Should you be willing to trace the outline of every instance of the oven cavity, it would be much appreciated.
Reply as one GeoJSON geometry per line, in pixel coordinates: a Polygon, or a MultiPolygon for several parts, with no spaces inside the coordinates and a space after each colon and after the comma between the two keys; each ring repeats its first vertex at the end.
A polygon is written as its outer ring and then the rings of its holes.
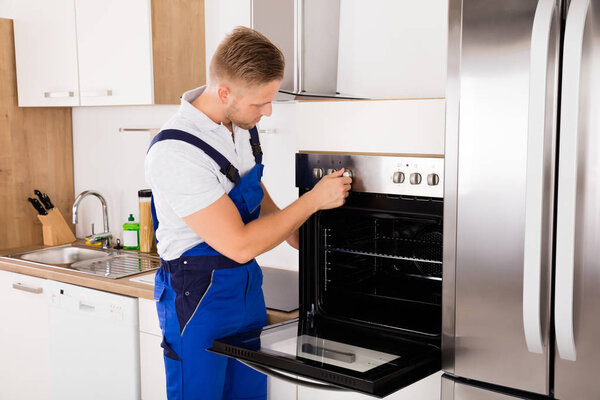
{"type": "Polygon", "coordinates": [[[405,331],[409,333],[439,337],[441,324],[442,239],[442,218],[435,215],[414,215],[390,211],[373,211],[341,208],[321,214],[319,224],[319,243],[318,250],[319,264],[317,293],[321,310],[326,315],[405,331]]]}

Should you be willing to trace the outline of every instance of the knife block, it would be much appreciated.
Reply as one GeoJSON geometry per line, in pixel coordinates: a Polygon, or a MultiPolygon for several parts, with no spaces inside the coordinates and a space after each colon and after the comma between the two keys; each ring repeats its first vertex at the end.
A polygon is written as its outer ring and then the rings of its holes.
{"type": "Polygon", "coordinates": [[[47,215],[37,215],[42,224],[43,240],[44,245],[49,246],[55,246],[74,242],[76,238],[61,213],[57,208],[49,210],[47,215]]]}

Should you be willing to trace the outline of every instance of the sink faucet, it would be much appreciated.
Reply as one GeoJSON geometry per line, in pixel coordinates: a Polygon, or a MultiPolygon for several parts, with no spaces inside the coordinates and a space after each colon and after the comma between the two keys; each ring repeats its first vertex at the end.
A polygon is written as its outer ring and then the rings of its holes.
{"type": "Polygon", "coordinates": [[[93,234],[87,237],[92,244],[102,241],[102,248],[106,249],[110,247],[110,239],[112,235],[109,230],[108,215],[107,209],[107,205],[106,201],[102,195],[97,192],[93,191],[84,191],[78,195],[74,202],[72,210],[73,220],[73,224],[78,224],[78,208],[80,203],[82,199],[89,195],[96,196],[100,201],[102,205],[103,217],[103,225],[104,231],[101,233],[97,234],[91,233],[93,234]]]}

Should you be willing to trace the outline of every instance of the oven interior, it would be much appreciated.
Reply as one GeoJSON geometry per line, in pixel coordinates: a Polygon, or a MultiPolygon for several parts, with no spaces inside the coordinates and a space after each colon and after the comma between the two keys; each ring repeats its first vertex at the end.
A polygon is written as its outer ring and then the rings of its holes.
{"type": "Polygon", "coordinates": [[[355,204],[321,212],[316,215],[313,228],[314,262],[311,275],[315,290],[312,294],[316,301],[316,312],[323,317],[392,329],[439,340],[441,329],[442,249],[442,204],[440,200],[409,198],[386,198],[383,207],[373,208],[368,194],[361,194],[362,204],[355,204]]]}

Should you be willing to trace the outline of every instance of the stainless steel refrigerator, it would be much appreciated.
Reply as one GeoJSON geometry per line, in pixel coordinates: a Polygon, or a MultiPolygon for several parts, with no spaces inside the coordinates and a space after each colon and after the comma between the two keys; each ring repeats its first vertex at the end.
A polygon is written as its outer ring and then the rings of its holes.
{"type": "Polygon", "coordinates": [[[442,400],[477,400],[522,398],[600,399],[600,207],[600,0],[449,0],[449,31],[444,222],[443,328],[442,351],[444,375],[442,386],[442,400]]]}

